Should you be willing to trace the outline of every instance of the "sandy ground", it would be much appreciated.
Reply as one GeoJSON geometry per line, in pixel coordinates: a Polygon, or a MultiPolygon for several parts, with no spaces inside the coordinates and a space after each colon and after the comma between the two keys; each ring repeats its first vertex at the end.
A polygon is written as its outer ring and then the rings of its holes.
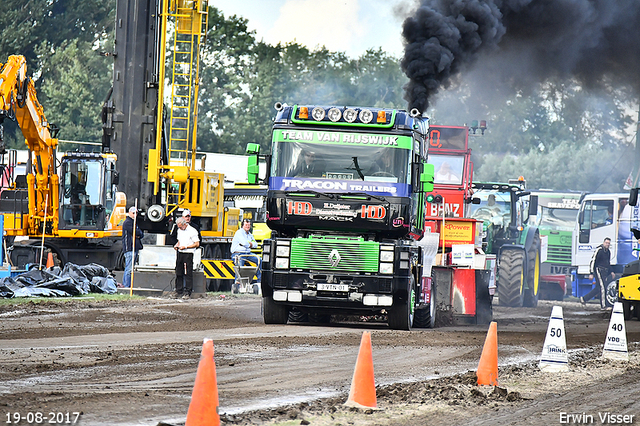
{"type": "Polygon", "coordinates": [[[211,297],[193,300],[151,299],[120,301],[67,300],[0,306],[0,420],[8,424],[38,424],[34,419],[13,423],[16,414],[43,413],[41,424],[49,424],[51,412],[66,421],[66,413],[80,413],[78,425],[184,425],[204,337],[214,341],[222,424],[333,425],[411,425],[420,424],[535,425],[580,424],[568,421],[570,413],[592,415],[594,424],[612,424],[624,418],[599,418],[607,414],[634,416],[631,423],[640,423],[640,350],[640,322],[634,319],[626,323],[630,362],[609,361],[601,357],[610,314],[601,312],[594,303],[585,308],[575,302],[541,302],[537,308],[515,309],[495,307],[493,316],[498,325],[500,375],[498,387],[477,387],[474,376],[488,326],[461,326],[403,332],[389,330],[384,323],[366,322],[331,324],[327,326],[304,324],[281,326],[262,324],[259,296],[211,297]],[[344,408],[363,329],[371,331],[379,411],[344,408]],[[553,304],[563,306],[571,371],[553,374],[540,372],[537,366],[553,304]]]}

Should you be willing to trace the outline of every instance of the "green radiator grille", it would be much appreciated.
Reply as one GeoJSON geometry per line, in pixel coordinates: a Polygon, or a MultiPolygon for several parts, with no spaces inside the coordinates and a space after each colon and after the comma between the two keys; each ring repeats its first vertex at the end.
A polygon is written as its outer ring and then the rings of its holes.
{"type": "Polygon", "coordinates": [[[291,240],[290,268],[325,270],[330,271],[345,271],[378,273],[379,259],[379,243],[358,238],[349,239],[326,237],[318,238],[311,237],[306,239],[300,238],[295,238],[291,240]]]}
{"type": "Polygon", "coordinates": [[[557,263],[571,265],[571,247],[562,246],[558,245],[549,245],[547,252],[547,262],[557,263]]]}

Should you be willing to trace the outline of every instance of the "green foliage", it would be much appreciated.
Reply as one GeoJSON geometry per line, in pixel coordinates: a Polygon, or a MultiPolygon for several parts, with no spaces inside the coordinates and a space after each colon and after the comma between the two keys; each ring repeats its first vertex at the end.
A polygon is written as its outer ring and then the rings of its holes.
{"type": "MultiPolygon", "coordinates": [[[[471,138],[476,180],[505,180],[524,174],[530,187],[595,191],[618,191],[633,166],[632,139],[627,130],[634,121],[637,102],[632,91],[608,81],[603,92],[588,92],[574,81],[544,81],[524,92],[509,93],[509,83],[466,72],[468,79],[459,81],[441,92],[429,114],[437,124],[462,125],[474,119],[486,119],[489,127],[485,135],[471,138]]],[[[340,105],[404,108],[403,87],[407,81],[400,69],[398,59],[379,49],[366,51],[358,59],[320,47],[312,50],[297,43],[272,45],[257,40],[246,19],[236,16],[225,17],[217,8],[209,6],[209,27],[203,48],[198,117],[198,151],[241,154],[248,143],[260,143],[263,153],[269,152],[274,103],[340,105]]],[[[111,60],[97,53],[111,50],[115,9],[115,0],[3,0],[3,12],[0,16],[0,62],[12,53],[27,56],[29,74],[33,75],[47,118],[61,127],[60,139],[99,141],[101,134],[100,109],[112,80],[111,60]]],[[[7,144],[24,149],[23,138],[5,122],[7,144]]]]}
{"type": "Polygon", "coordinates": [[[438,124],[461,125],[475,119],[487,119],[488,128],[484,136],[474,135],[470,138],[470,147],[473,151],[474,171],[474,180],[502,182],[524,174],[529,188],[567,189],[591,191],[620,191],[632,167],[632,139],[626,131],[635,120],[630,114],[636,107],[629,107],[637,100],[629,99],[629,92],[621,88],[611,89],[606,93],[587,92],[573,81],[548,81],[540,84],[526,96],[521,93],[513,94],[509,97],[484,103],[474,101],[472,88],[465,84],[444,94],[434,109],[438,124]]]}
{"type": "Polygon", "coordinates": [[[578,145],[567,142],[562,142],[547,152],[542,152],[533,148],[527,153],[518,155],[489,153],[482,157],[482,166],[474,176],[474,180],[480,181],[505,182],[509,179],[524,176],[527,182],[527,187],[560,190],[578,190],[592,192],[619,192],[631,169],[630,147],[619,149],[605,149],[599,146],[587,145],[578,145]]]}
{"type": "MultiPolygon", "coordinates": [[[[59,139],[88,142],[100,142],[102,133],[101,108],[105,98],[111,85],[112,74],[109,59],[102,56],[87,42],[75,42],[61,45],[52,55],[44,57],[42,84],[43,104],[47,107],[45,112],[49,120],[60,127],[59,139]]],[[[60,142],[60,150],[76,149],[78,147],[60,142]]]]}
{"type": "MultiPolygon", "coordinates": [[[[106,94],[105,85],[111,73],[110,61],[96,61],[97,52],[91,49],[103,47],[108,37],[112,36],[115,19],[115,2],[100,0],[3,0],[0,18],[0,62],[4,62],[9,55],[23,55],[27,60],[27,73],[33,78],[39,100],[49,120],[64,128],[59,137],[70,139],[74,138],[95,140],[100,131],[99,113],[102,99],[106,94]],[[75,45],[75,51],[69,47],[75,45]]],[[[5,122],[5,142],[8,147],[25,149],[24,139],[15,123],[5,122]]]]}

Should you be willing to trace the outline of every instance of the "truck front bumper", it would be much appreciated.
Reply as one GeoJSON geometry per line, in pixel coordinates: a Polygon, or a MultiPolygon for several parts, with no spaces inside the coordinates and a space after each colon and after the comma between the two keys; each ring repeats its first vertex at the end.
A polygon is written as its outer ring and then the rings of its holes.
{"type": "Polygon", "coordinates": [[[273,271],[263,271],[262,283],[263,297],[272,297],[275,302],[300,307],[373,311],[378,311],[392,306],[395,297],[406,296],[408,277],[388,275],[366,275],[316,271],[308,272],[273,271]]]}

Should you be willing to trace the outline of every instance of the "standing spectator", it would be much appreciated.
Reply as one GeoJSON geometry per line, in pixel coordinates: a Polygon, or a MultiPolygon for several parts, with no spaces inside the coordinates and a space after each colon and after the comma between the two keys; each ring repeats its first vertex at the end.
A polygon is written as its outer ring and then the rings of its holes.
{"type": "Polygon", "coordinates": [[[589,280],[595,278],[597,285],[588,293],[583,297],[580,298],[580,302],[584,305],[600,292],[600,301],[601,309],[603,310],[607,309],[606,302],[606,285],[610,282],[609,275],[611,276],[611,279],[615,278],[615,275],[611,268],[610,262],[611,254],[609,249],[611,240],[608,237],[604,239],[603,243],[596,248],[591,261],[590,268],[591,273],[589,276],[589,280]]]}
{"type": "MultiPolygon", "coordinates": [[[[251,254],[251,249],[259,246],[250,231],[251,225],[251,221],[248,219],[243,219],[242,224],[242,228],[236,231],[233,238],[231,247],[232,259],[234,263],[239,266],[245,266],[246,261],[250,261],[258,266],[256,275],[258,284],[261,282],[261,278],[260,257],[251,254]],[[243,257],[237,258],[242,255],[243,257]]],[[[236,284],[240,284],[239,276],[236,273],[236,284]]]]}
{"type": "Polygon", "coordinates": [[[194,227],[190,226],[184,218],[180,217],[176,222],[178,228],[177,233],[177,242],[173,248],[177,251],[176,262],[176,295],[185,298],[190,298],[193,287],[193,258],[195,250],[199,247],[199,242],[198,233],[194,227]]]}
{"type": "Polygon", "coordinates": [[[189,225],[196,229],[198,233],[198,237],[201,242],[202,242],[202,240],[200,232],[200,227],[199,223],[195,222],[192,221],[191,213],[189,209],[184,209],[181,215],[186,221],[189,225]]]}
{"type": "Polygon", "coordinates": [[[143,236],[143,232],[136,223],[135,229],[135,244],[133,244],[134,238],[134,221],[137,214],[137,208],[132,206],[128,212],[127,217],[123,223],[122,229],[123,235],[122,242],[125,261],[125,267],[123,279],[123,286],[128,288],[131,287],[131,275],[134,263],[136,262],[140,251],[143,247],[141,240],[143,236]]]}

